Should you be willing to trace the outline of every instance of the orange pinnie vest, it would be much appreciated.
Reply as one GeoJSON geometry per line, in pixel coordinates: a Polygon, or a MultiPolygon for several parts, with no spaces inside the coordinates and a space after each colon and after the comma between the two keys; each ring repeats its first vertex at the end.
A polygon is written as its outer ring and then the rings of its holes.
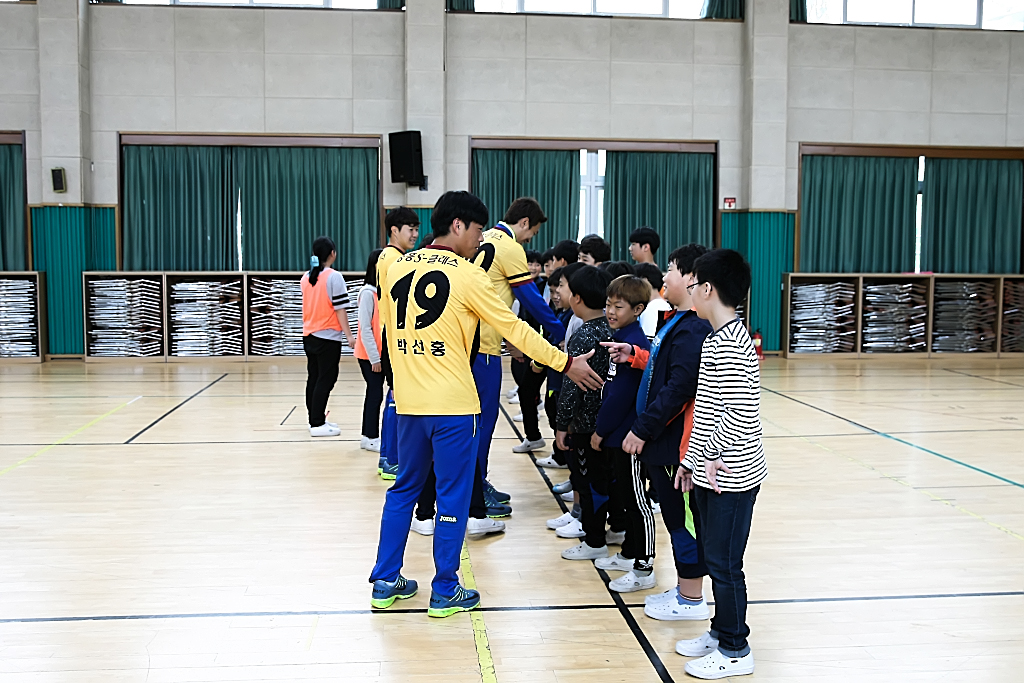
{"type": "Polygon", "coordinates": [[[338,319],[330,296],[327,289],[327,281],[334,270],[326,267],[319,275],[315,286],[309,283],[309,273],[304,274],[301,280],[303,320],[303,336],[308,336],[316,332],[326,330],[342,330],[341,325],[338,319]]]}
{"type": "MultiPolygon", "coordinates": [[[[374,301],[374,308],[371,322],[371,326],[373,334],[379,354],[383,353],[381,329],[379,317],[379,307],[376,292],[372,293],[374,301]]],[[[357,333],[354,354],[357,359],[369,360],[368,354],[362,341],[362,326],[361,324],[357,333]]]]}

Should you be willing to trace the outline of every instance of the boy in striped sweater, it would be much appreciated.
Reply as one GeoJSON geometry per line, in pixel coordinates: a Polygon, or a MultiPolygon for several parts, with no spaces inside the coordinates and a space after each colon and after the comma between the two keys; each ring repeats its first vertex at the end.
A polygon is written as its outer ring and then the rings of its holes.
{"type": "Polygon", "coordinates": [[[683,466],[677,473],[677,487],[692,491],[699,511],[700,536],[717,606],[710,631],[695,640],[677,642],[677,653],[702,658],[686,663],[685,672],[701,679],[715,679],[748,674],[754,671],[754,659],[746,638],[750,634],[746,621],[747,595],[742,563],[751,525],[753,508],[760,485],[767,475],[759,413],[760,401],[759,363],[750,336],[736,314],[736,306],[743,301],[751,285],[750,267],[738,252],[719,248],[700,257],[694,264],[695,281],[688,285],[696,314],[711,323],[714,331],[703,343],[691,435],[683,466]]]}

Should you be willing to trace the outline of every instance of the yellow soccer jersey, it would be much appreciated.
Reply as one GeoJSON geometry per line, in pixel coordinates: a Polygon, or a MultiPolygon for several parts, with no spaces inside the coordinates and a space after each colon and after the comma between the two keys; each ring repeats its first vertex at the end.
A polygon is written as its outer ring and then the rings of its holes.
{"type": "Polygon", "coordinates": [[[470,357],[478,324],[483,320],[538,362],[562,370],[568,363],[567,355],[549,344],[523,321],[515,317],[507,305],[497,297],[486,275],[478,266],[439,244],[403,256],[391,266],[386,276],[387,289],[380,301],[382,319],[388,331],[387,343],[395,380],[394,390],[397,412],[404,415],[467,415],[480,413],[480,405],[470,363],[470,357]]]}
{"type": "Polygon", "coordinates": [[[379,256],[376,267],[378,300],[382,299],[384,287],[384,279],[390,267],[405,254],[400,248],[389,245],[384,248],[379,256]]]}
{"type": "MultiPolygon", "coordinates": [[[[510,228],[501,224],[501,227],[495,227],[484,233],[484,241],[473,260],[486,272],[494,289],[498,296],[510,310],[514,300],[511,287],[532,280],[523,246],[516,241],[510,228]]],[[[491,325],[481,324],[480,352],[491,355],[500,355],[502,336],[491,325]]]]}

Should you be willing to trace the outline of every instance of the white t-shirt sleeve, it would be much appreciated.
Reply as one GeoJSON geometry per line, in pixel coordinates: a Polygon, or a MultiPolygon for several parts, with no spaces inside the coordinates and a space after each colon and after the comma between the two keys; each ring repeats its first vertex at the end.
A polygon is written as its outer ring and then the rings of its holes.
{"type": "Polygon", "coordinates": [[[330,275],[327,282],[327,289],[332,301],[333,306],[335,310],[340,310],[349,308],[351,304],[346,283],[343,276],[338,271],[333,271],[330,275]]]}

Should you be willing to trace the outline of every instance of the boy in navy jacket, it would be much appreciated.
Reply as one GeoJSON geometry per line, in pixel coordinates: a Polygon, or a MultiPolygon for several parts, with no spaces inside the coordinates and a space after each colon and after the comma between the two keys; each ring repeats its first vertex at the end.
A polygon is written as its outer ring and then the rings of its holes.
{"type": "MultiPolygon", "coordinates": [[[[663,519],[671,539],[678,580],[677,586],[662,594],[645,599],[645,615],[660,620],[701,620],[709,618],[710,612],[702,592],[703,577],[707,574],[702,548],[698,540],[699,514],[691,497],[674,487],[675,474],[680,465],[680,446],[688,417],[683,411],[689,407],[692,415],[692,402],[696,395],[702,344],[713,328],[693,312],[687,286],[693,282],[693,263],[708,250],[701,245],[689,244],[669,255],[669,271],[665,278],[665,297],[677,311],[658,332],[649,352],[622,344],[614,344],[611,357],[616,363],[628,361],[645,370],[637,400],[638,415],[621,447],[644,464],[659,495],[663,519]]],[[[643,541],[644,551],[637,554],[632,573],[642,581],[632,583],[648,588],[654,587],[653,571],[644,578],[644,565],[649,569],[655,546],[653,527],[644,527],[651,532],[643,541]]],[[[649,514],[649,503],[639,492],[635,497],[643,514],[649,514]]]]}
{"type": "MultiPolygon", "coordinates": [[[[644,547],[645,539],[654,535],[654,520],[648,504],[645,516],[636,501],[635,488],[643,495],[644,485],[641,463],[622,450],[622,443],[637,417],[636,401],[643,374],[642,369],[633,368],[628,361],[610,366],[610,376],[603,389],[603,400],[590,446],[595,450],[603,450],[611,474],[609,516],[620,510],[624,513],[625,531],[620,550],[619,554],[596,560],[595,566],[607,570],[625,570],[628,574],[612,581],[609,587],[620,592],[640,591],[639,584],[654,584],[653,573],[648,565],[651,551],[644,547]],[[635,568],[634,563],[638,557],[643,558],[635,568]]],[[[615,341],[644,350],[650,349],[648,339],[638,319],[651,297],[651,287],[643,278],[624,274],[608,286],[605,313],[615,341]]]]}

